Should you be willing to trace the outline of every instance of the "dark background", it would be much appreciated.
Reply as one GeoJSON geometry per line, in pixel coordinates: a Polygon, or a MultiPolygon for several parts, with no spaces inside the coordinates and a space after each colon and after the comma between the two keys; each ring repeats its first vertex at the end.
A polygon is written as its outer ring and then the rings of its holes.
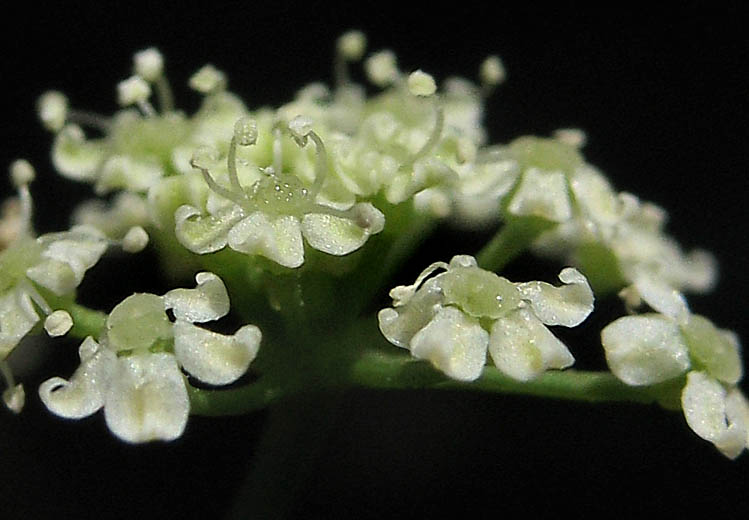
{"type": "MultiPolygon", "coordinates": [[[[115,84],[130,73],[132,52],[154,44],[162,50],[179,105],[191,111],[199,98],[185,87],[188,77],[207,61],[228,72],[231,87],[253,107],[287,101],[305,82],[330,79],[334,39],[347,28],[360,28],[369,35],[369,49],[393,48],[404,70],[421,68],[441,79],[454,74],[474,78],[480,61],[491,52],[501,55],[509,72],[508,81],[488,103],[487,122],[492,141],[505,141],[524,133],[547,134],[559,127],[576,126],[588,131],[587,159],[608,173],[616,186],[662,204],[672,217],[668,228],[686,247],[701,246],[713,251],[721,262],[721,280],[713,295],[690,299],[693,308],[749,339],[744,303],[749,285],[745,260],[747,173],[747,41],[738,11],[729,4],[710,9],[694,2],[673,8],[592,11],[559,2],[555,8],[506,6],[492,13],[464,6],[418,8],[347,5],[327,8],[293,5],[263,8],[253,2],[213,3],[193,8],[106,3],[57,8],[31,2],[0,20],[3,84],[0,165],[25,156],[38,167],[38,179],[33,185],[38,231],[64,230],[70,209],[86,190],[54,176],[47,155],[52,138],[37,123],[34,107],[37,96],[50,87],[66,92],[74,106],[109,113],[116,109],[115,84]]],[[[314,460],[310,481],[290,501],[297,516],[308,518],[388,518],[400,513],[419,519],[447,511],[483,518],[513,513],[550,516],[562,513],[684,514],[704,506],[716,516],[747,513],[747,455],[732,463],[689,430],[680,414],[642,406],[618,404],[591,406],[531,398],[420,392],[359,392],[345,396],[327,442],[314,460]]],[[[106,430],[102,415],[71,423],[50,416],[40,405],[34,389],[47,376],[70,374],[76,365],[74,345],[50,345],[51,352],[34,373],[22,375],[28,393],[27,407],[19,417],[0,410],[0,518],[94,517],[223,517],[237,500],[268,416],[264,412],[237,418],[190,420],[186,435],[174,443],[132,447],[116,441],[106,430]]],[[[147,253],[134,260],[106,260],[83,282],[83,297],[108,309],[133,291],[158,291],[160,281],[144,268],[151,261],[147,253]]],[[[449,232],[440,243],[439,258],[474,250],[475,243],[449,232]]],[[[509,268],[517,280],[538,277],[522,258],[509,268]]],[[[573,351],[588,364],[600,363],[600,348],[592,344],[589,352],[573,351]]],[[[589,326],[588,333],[606,323],[605,315],[589,326]]],[[[2,180],[2,193],[11,193],[9,183],[2,180]]]]}

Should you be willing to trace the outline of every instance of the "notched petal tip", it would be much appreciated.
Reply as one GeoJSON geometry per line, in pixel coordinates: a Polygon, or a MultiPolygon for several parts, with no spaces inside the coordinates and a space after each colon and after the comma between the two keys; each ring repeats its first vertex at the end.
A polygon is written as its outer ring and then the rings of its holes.
{"type": "Polygon", "coordinates": [[[171,309],[178,320],[186,320],[190,322],[204,322],[216,320],[228,314],[230,307],[229,295],[223,282],[216,274],[208,272],[201,272],[196,275],[195,279],[198,285],[195,289],[175,289],[168,292],[164,295],[164,303],[165,309],[171,309]]]}

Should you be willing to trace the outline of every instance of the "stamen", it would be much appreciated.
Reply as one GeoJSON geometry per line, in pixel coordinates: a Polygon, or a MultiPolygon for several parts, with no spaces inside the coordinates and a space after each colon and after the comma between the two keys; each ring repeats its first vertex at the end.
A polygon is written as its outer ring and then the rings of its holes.
{"type": "Polygon", "coordinates": [[[228,171],[231,185],[235,191],[242,193],[243,189],[239,181],[236,165],[236,148],[238,143],[241,146],[250,146],[256,143],[258,135],[257,124],[255,120],[247,117],[242,117],[235,123],[233,136],[230,143],[227,160],[228,171]]]}
{"type": "Polygon", "coordinates": [[[373,84],[381,88],[385,88],[396,82],[401,75],[397,67],[395,55],[390,51],[385,50],[377,53],[369,57],[365,63],[365,70],[368,78],[373,84]]]}
{"type": "Polygon", "coordinates": [[[301,147],[305,146],[308,138],[312,140],[316,149],[315,179],[310,191],[310,196],[314,199],[321,189],[329,170],[329,168],[326,150],[321,138],[311,129],[312,121],[304,116],[298,116],[289,123],[289,129],[296,143],[301,147]]]}
{"type": "Polygon", "coordinates": [[[189,81],[189,86],[195,90],[205,95],[212,94],[225,89],[227,81],[224,73],[217,69],[212,65],[209,64],[204,66],[193,75],[189,81]]]}
{"type": "Polygon", "coordinates": [[[436,84],[434,79],[431,75],[426,73],[421,70],[417,70],[409,75],[407,82],[410,93],[415,96],[424,97],[432,96],[436,91],[436,84]]]}
{"type": "Polygon", "coordinates": [[[278,125],[274,125],[273,132],[274,141],[273,142],[273,159],[272,168],[274,172],[281,173],[283,164],[282,135],[282,130],[278,125]]]}
{"type": "Polygon", "coordinates": [[[125,252],[132,253],[136,253],[142,251],[147,245],[149,241],[149,236],[143,227],[139,226],[134,226],[128,230],[122,240],[122,247],[125,252]]]}
{"type": "Polygon", "coordinates": [[[44,329],[50,337],[58,337],[63,336],[73,327],[73,321],[71,316],[66,310],[57,310],[48,315],[44,322],[44,329]]]}
{"type": "Polygon", "coordinates": [[[238,193],[233,192],[219,185],[211,176],[207,167],[207,161],[212,158],[214,150],[206,146],[202,146],[195,151],[190,161],[192,167],[200,170],[205,181],[210,189],[219,195],[235,203],[243,208],[247,208],[247,200],[242,192],[238,193]]]}
{"type": "Polygon", "coordinates": [[[336,86],[339,88],[350,83],[347,65],[348,62],[355,62],[361,60],[366,48],[366,37],[361,31],[351,30],[339,37],[336,48],[335,71],[336,86]]]}
{"type": "Polygon", "coordinates": [[[134,65],[135,73],[150,83],[154,84],[156,88],[157,97],[162,114],[174,110],[172,90],[163,71],[163,56],[158,50],[152,47],[136,53],[134,57],[134,65]]]}
{"type": "Polygon", "coordinates": [[[435,108],[435,125],[429,138],[419,151],[416,152],[410,159],[403,163],[400,167],[401,170],[406,170],[411,168],[416,161],[430,153],[436,146],[438,144],[441,137],[444,126],[444,110],[440,107],[435,108]]]}
{"type": "Polygon", "coordinates": [[[68,111],[67,118],[67,122],[74,124],[95,128],[104,133],[108,133],[112,127],[111,119],[105,116],[93,112],[76,110],[72,109],[68,111]]]}
{"type": "Polygon", "coordinates": [[[56,91],[47,91],[39,99],[37,103],[37,108],[40,119],[46,128],[51,131],[56,132],[60,130],[64,125],[68,117],[68,100],[66,96],[60,92],[56,91]]]}
{"type": "Polygon", "coordinates": [[[498,85],[504,82],[506,78],[506,71],[504,66],[499,57],[495,55],[491,55],[484,60],[480,66],[479,75],[482,86],[482,97],[488,97],[497,85],[498,85]]]}
{"type": "Polygon", "coordinates": [[[27,185],[35,178],[35,172],[33,166],[27,161],[23,159],[18,159],[11,164],[10,170],[12,182],[18,189],[20,204],[20,226],[18,232],[19,236],[28,234],[31,230],[31,221],[33,210],[33,202],[27,185]]]}
{"type": "Polygon", "coordinates": [[[132,76],[118,84],[118,102],[123,106],[137,105],[146,117],[154,117],[156,113],[152,106],[148,101],[151,91],[149,84],[142,78],[138,76],[132,76]]]}

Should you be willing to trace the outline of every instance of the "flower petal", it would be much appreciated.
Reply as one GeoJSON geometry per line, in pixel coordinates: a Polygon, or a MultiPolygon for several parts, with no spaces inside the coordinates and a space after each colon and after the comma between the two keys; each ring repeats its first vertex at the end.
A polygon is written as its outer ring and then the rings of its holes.
{"type": "MultiPolygon", "coordinates": [[[[408,348],[412,337],[429,323],[437,312],[442,301],[442,294],[436,278],[428,279],[415,293],[409,292],[413,286],[399,286],[391,291],[391,295],[397,308],[386,308],[379,311],[378,316],[379,328],[388,341],[399,347],[408,348]],[[407,303],[399,305],[401,295],[407,303]]],[[[427,277],[433,270],[442,266],[435,263],[422,273],[416,283],[418,283],[426,273],[427,277]]]]}
{"type": "Polygon", "coordinates": [[[559,273],[559,278],[565,285],[561,287],[556,287],[544,282],[535,281],[524,283],[518,285],[524,299],[529,301],[534,314],[546,325],[562,325],[568,327],[576,326],[586,319],[593,309],[594,296],[586,278],[580,272],[573,268],[565,268],[559,273]]]}
{"type": "Polygon", "coordinates": [[[32,329],[39,319],[30,296],[24,290],[10,290],[5,293],[0,295],[0,360],[4,359],[15,347],[32,329]]]}
{"type": "MultiPolygon", "coordinates": [[[[747,437],[744,423],[727,424],[726,407],[726,391],[720,383],[703,372],[693,371],[688,374],[687,383],[682,393],[682,406],[686,420],[691,429],[700,437],[714,443],[723,454],[732,459],[738,456],[746,445],[747,437]]],[[[733,402],[730,407],[734,408],[737,403],[733,402]]]]}
{"type": "Polygon", "coordinates": [[[525,171],[508,207],[509,213],[519,216],[533,216],[540,217],[553,222],[563,222],[569,220],[573,214],[568,193],[566,177],[561,171],[545,171],[532,167],[525,171]]]}
{"type": "Polygon", "coordinates": [[[252,325],[243,326],[233,336],[224,335],[200,328],[187,321],[178,319],[174,325],[174,344],[175,354],[181,366],[191,374],[203,382],[214,385],[225,385],[233,382],[244,374],[257,354],[262,335],[258,328],[252,325]]]}
{"type": "Polygon", "coordinates": [[[68,178],[81,181],[90,180],[96,176],[99,166],[105,155],[105,147],[98,142],[87,140],[81,128],[75,125],[67,125],[56,136],[52,149],[52,162],[59,173],[68,178]]]}
{"type": "Polygon", "coordinates": [[[739,342],[737,336],[731,332],[719,329],[709,320],[699,315],[689,315],[688,320],[680,326],[681,331],[688,346],[689,352],[695,363],[712,376],[725,383],[736,384],[743,377],[743,364],[741,359],[739,342]]]}
{"type": "Polygon", "coordinates": [[[81,364],[69,381],[59,377],[54,377],[41,384],[39,388],[40,398],[49,410],[57,415],[67,418],[79,419],[93,414],[104,405],[106,393],[112,378],[116,361],[116,356],[114,352],[99,344],[91,337],[87,337],[79,348],[79,356],[81,360],[81,364]]]}
{"type": "Polygon", "coordinates": [[[382,231],[384,224],[384,215],[369,203],[361,203],[354,206],[351,210],[355,217],[345,218],[328,214],[312,213],[304,215],[301,226],[302,232],[312,248],[333,255],[340,256],[348,254],[362,247],[371,235],[382,231]]]}
{"type": "Polygon", "coordinates": [[[640,296],[651,308],[660,313],[680,321],[687,318],[689,312],[686,301],[682,294],[671,286],[667,284],[663,278],[656,275],[643,269],[635,269],[634,282],[634,286],[640,296]]]}
{"type": "Polygon", "coordinates": [[[185,247],[194,253],[205,254],[217,251],[226,246],[229,230],[239,222],[245,215],[239,206],[232,205],[213,215],[202,215],[200,210],[190,205],[182,205],[176,211],[174,216],[175,224],[175,234],[179,242],[185,247]]]}
{"type": "Polygon", "coordinates": [[[95,265],[107,249],[108,243],[105,236],[98,230],[90,226],[74,226],[70,231],[44,235],[36,239],[45,246],[42,256],[47,260],[28,269],[26,273],[29,278],[59,295],[65,294],[71,291],[80,284],[86,271],[95,265]]]}
{"type": "Polygon", "coordinates": [[[262,212],[254,212],[235,225],[228,233],[228,243],[231,248],[237,251],[248,254],[258,254],[276,262],[285,267],[294,268],[301,266],[304,261],[304,248],[301,229],[299,221],[294,216],[282,216],[272,220],[262,212]]]}
{"type": "Polygon", "coordinates": [[[418,358],[428,360],[437,368],[453,379],[464,381],[472,381],[478,378],[481,374],[486,361],[486,352],[489,335],[480,325],[478,320],[468,317],[459,310],[452,307],[441,307],[434,318],[411,339],[410,348],[413,355],[418,358]]]}
{"type": "Polygon", "coordinates": [[[222,280],[214,274],[209,272],[202,272],[197,274],[195,278],[198,285],[196,289],[175,289],[168,292],[164,295],[164,304],[166,309],[172,309],[177,320],[185,320],[199,323],[216,320],[228,314],[230,307],[229,297],[225,286],[222,280]]]}
{"type": "Polygon", "coordinates": [[[629,385],[648,385],[665,381],[683,374],[690,366],[688,349],[677,324],[672,320],[658,314],[647,314],[643,315],[622,317],[607,325],[601,332],[601,339],[609,367],[614,375],[629,385]]]}
{"type": "Polygon", "coordinates": [[[117,189],[122,189],[132,192],[145,192],[164,175],[164,170],[155,157],[150,159],[140,158],[135,158],[125,155],[116,155],[108,158],[102,166],[101,173],[96,183],[96,191],[100,194],[107,193],[117,189]]]}
{"type": "Polygon", "coordinates": [[[497,319],[492,327],[489,342],[489,349],[492,359],[499,370],[513,378],[522,381],[528,381],[540,375],[548,369],[562,369],[574,364],[574,358],[565,345],[559,340],[527,309],[521,309],[506,316],[497,319]]]}
{"type": "Polygon", "coordinates": [[[185,428],[189,412],[189,400],[183,376],[179,369],[175,356],[167,353],[155,353],[143,355],[134,355],[117,359],[114,375],[106,396],[105,413],[106,422],[111,431],[122,440],[134,443],[156,440],[173,440],[181,436],[185,428]]]}

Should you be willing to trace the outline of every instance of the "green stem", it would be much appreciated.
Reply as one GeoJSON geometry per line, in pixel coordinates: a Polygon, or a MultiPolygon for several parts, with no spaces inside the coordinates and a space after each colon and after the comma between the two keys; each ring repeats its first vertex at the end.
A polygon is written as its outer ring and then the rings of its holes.
{"type": "Polygon", "coordinates": [[[477,261],[481,267],[498,273],[503,267],[517,256],[525,251],[530,245],[541,233],[554,227],[556,224],[547,220],[533,217],[524,218],[510,218],[499,231],[476,255],[477,261]]]}
{"type": "Polygon", "coordinates": [[[610,373],[572,370],[550,371],[531,381],[523,382],[512,379],[493,367],[486,367],[481,377],[475,382],[462,382],[451,380],[435,370],[427,363],[414,360],[408,356],[371,352],[361,357],[352,367],[350,374],[350,382],[361,387],[393,390],[414,389],[466,390],[488,393],[519,394],[587,402],[600,402],[623,401],[643,403],[670,401],[671,394],[679,385],[668,383],[657,385],[637,387],[626,385],[610,373]]]}
{"type": "Polygon", "coordinates": [[[86,337],[91,336],[97,340],[104,329],[107,316],[106,313],[88,308],[79,304],[73,303],[63,308],[71,315],[73,322],[73,326],[68,334],[71,337],[82,339],[86,337]]]}
{"type": "Polygon", "coordinates": [[[200,389],[187,385],[191,406],[190,411],[191,415],[216,416],[237,415],[263,409],[282,396],[281,387],[266,380],[261,380],[244,386],[228,390],[208,390],[200,389]]]}

